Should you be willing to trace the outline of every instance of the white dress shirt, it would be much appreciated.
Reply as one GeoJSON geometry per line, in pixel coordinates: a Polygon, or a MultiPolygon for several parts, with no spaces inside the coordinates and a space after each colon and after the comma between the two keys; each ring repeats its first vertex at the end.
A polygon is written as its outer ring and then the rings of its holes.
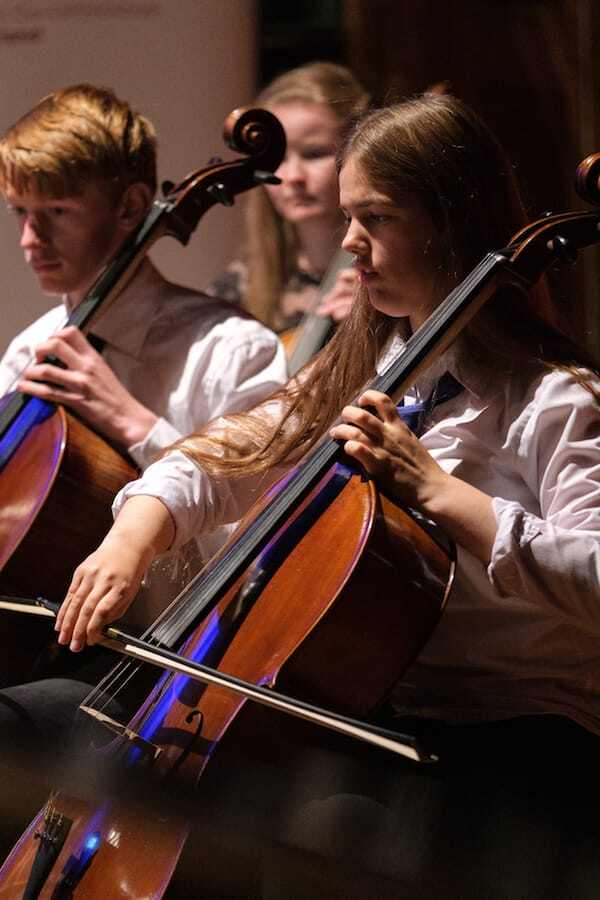
{"type": "MultiPolygon", "coordinates": [[[[282,385],[287,379],[285,354],[279,341],[270,330],[231,304],[168,282],[149,261],[145,260],[132,280],[105,314],[93,325],[92,332],[104,341],[103,358],[131,394],[159,417],[143,441],[128,448],[128,453],[141,469],[145,468],[159,452],[181,437],[198,429],[211,419],[253,406],[282,385]]],[[[13,340],[0,363],[0,395],[13,389],[15,381],[32,358],[36,347],[65,324],[68,314],[67,301],[65,297],[62,303],[47,312],[13,340]]],[[[197,543],[200,557],[195,553],[188,559],[187,576],[183,570],[173,579],[170,567],[166,578],[154,572],[152,589],[134,612],[133,619],[149,622],[195,572],[201,562],[208,558],[221,546],[232,528],[223,528],[213,535],[204,534],[197,543]]]]}
{"type": "MultiPolygon", "coordinates": [[[[146,259],[134,278],[106,313],[92,328],[92,332],[105,341],[103,357],[122,383],[133,396],[160,417],[143,441],[128,448],[128,453],[140,468],[145,468],[161,450],[218,416],[252,407],[287,380],[285,355],[279,342],[270,330],[228,303],[168,282],[146,259]]],[[[15,381],[32,358],[36,346],[65,325],[68,314],[65,300],[27,328],[12,341],[0,363],[0,396],[12,389],[15,381]]]]}
{"type": "MultiPolygon", "coordinates": [[[[447,368],[465,387],[459,395],[434,409],[421,440],[442,468],[491,495],[498,528],[489,567],[459,547],[457,574],[446,611],[427,645],[395,690],[395,705],[401,712],[441,718],[450,721],[474,721],[540,712],[565,714],[600,734],[600,407],[594,397],[567,372],[555,371],[534,378],[523,373],[509,378],[499,373],[495,385],[459,368],[450,351],[416,386],[408,401],[427,397],[436,378],[447,368]]],[[[265,489],[268,481],[212,479],[182,453],[174,453],[148,468],[140,480],[126,487],[117,498],[115,510],[132,494],[149,494],[161,498],[176,521],[178,546],[192,534],[239,517],[256,494],[265,489]]]]}

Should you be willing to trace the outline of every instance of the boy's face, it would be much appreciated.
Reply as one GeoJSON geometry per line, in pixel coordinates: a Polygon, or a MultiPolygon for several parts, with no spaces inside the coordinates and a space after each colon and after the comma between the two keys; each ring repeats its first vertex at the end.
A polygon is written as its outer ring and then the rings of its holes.
{"type": "Polygon", "coordinates": [[[32,268],[42,291],[49,294],[68,294],[73,305],[79,303],[103,267],[114,254],[126,236],[119,223],[118,208],[108,193],[97,183],[89,183],[79,195],[51,198],[31,192],[21,194],[8,190],[6,196],[9,207],[17,219],[20,232],[20,242],[26,261],[32,268]]]}

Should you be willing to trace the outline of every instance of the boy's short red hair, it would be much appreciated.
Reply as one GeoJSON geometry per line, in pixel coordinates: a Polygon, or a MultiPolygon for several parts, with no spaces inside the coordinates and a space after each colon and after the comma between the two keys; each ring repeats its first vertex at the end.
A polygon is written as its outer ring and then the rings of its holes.
{"type": "Polygon", "coordinates": [[[5,193],[11,189],[18,193],[34,192],[47,196],[57,197],[80,194],[87,183],[101,180],[117,199],[130,183],[139,182],[147,184],[154,194],[156,187],[156,138],[153,125],[108,89],[80,83],[60,90],[43,99],[7,131],[0,141],[0,190],[5,193]]]}

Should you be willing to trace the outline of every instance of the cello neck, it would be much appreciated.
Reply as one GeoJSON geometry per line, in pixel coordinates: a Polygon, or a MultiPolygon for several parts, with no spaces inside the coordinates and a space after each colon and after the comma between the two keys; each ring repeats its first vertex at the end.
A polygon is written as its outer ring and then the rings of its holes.
{"type": "Polygon", "coordinates": [[[288,365],[289,374],[293,376],[299,369],[303,367],[326,342],[334,326],[333,320],[329,317],[318,316],[316,312],[326,294],[333,288],[338,274],[341,270],[350,266],[353,259],[352,255],[340,248],[333,256],[322,280],[310,310],[306,313],[298,327],[298,333],[288,365]]]}
{"type": "Polygon", "coordinates": [[[166,224],[162,221],[170,209],[164,200],[155,200],[145,220],[132,237],[126,241],[109,264],[105,268],[84,297],[70,315],[66,324],[75,326],[85,334],[96,320],[107,310],[133,276],[150,248],[165,232],[166,224]]]}

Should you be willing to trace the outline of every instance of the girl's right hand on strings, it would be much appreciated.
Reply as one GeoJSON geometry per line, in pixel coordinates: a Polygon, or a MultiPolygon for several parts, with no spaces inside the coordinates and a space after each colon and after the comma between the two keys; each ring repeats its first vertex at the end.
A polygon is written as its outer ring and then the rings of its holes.
{"type": "Polygon", "coordinates": [[[141,584],[146,570],[156,555],[169,549],[175,537],[175,526],[168,509],[158,498],[144,495],[133,495],[125,502],[115,523],[98,549],[82,562],[75,572],[70,587],[58,613],[55,630],[59,632],[58,643],[70,646],[71,651],[77,652],[101,639],[103,628],[124,614],[133,600],[141,584]]]}
{"type": "Polygon", "coordinates": [[[111,531],[98,549],[87,558],[76,570],[58,615],[55,628],[59,631],[58,642],[69,646],[72,651],[76,652],[100,640],[103,627],[122,616],[128,608],[140,587],[144,574],[154,555],[151,549],[122,538],[111,531]]]}

